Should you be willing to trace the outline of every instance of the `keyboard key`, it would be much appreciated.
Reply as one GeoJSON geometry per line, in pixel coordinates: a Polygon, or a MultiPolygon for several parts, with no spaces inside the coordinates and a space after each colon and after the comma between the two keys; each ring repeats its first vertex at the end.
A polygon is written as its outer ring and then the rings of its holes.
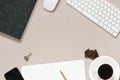
{"type": "Polygon", "coordinates": [[[118,33],[119,31],[116,27],[112,26],[111,29],[118,33]]]}
{"type": "Polygon", "coordinates": [[[117,36],[117,33],[115,32],[114,31],[113,36],[117,36]]]}

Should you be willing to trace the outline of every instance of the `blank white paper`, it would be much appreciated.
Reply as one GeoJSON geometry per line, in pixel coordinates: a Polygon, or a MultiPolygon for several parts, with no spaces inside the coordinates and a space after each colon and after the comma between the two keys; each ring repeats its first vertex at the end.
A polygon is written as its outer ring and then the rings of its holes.
{"type": "Polygon", "coordinates": [[[85,71],[84,61],[82,60],[74,60],[76,61],[72,61],[60,62],[56,63],[42,64],[34,65],[24,66],[21,68],[21,72],[24,79],[27,80],[64,80],[64,79],[61,74],[60,71],[61,70],[64,74],[67,79],[68,80],[86,80],[85,71]]]}

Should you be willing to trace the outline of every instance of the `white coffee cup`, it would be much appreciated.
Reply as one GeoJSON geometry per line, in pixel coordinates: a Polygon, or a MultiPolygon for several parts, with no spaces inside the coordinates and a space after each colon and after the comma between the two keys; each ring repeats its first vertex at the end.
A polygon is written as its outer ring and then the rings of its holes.
{"type": "Polygon", "coordinates": [[[111,76],[110,76],[108,80],[119,80],[120,74],[120,70],[119,72],[120,69],[118,64],[116,60],[109,56],[101,56],[92,61],[92,63],[90,65],[89,70],[89,74],[90,80],[103,80],[98,73],[99,69],[101,65],[106,64],[110,66],[112,68],[113,72],[111,76]]]}

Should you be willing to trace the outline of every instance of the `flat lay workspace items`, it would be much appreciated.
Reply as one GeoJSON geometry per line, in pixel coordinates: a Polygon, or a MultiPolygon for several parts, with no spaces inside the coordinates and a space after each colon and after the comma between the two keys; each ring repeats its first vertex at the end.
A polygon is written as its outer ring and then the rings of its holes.
{"type": "Polygon", "coordinates": [[[86,80],[85,73],[84,61],[82,60],[75,60],[73,61],[68,61],[55,63],[41,64],[37,65],[33,65],[23,66],[21,69],[21,73],[24,79],[27,80],[34,80],[32,79],[37,80],[42,80],[40,79],[45,80],[66,80],[64,79],[71,80],[76,80],[74,79],[79,80],[86,80]],[[61,74],[62,72],[62,76],[61,74]]]}
{"type": "Polygon", "coordinates": [[[18,39],[19,39],[21,38],[23,33],[28,21],[31,14],[32,10],[33,9],[36,2],[36,0],[11,0],[13,1],[7,0],[1,0],[0,3],[0,31],[9,35],[18,39]]]}
{"type": "MultiPolygon", "coordinates": [[[[111,34],[112,36],[117,37],[119,33],[119,25],[120,20],[119,15],[119,9],[112,5],[106,0],[68,0],[66,5],[66,0],[61,0],[60,5],[61,6],[56,12],[52,13],[56,8],[59,0],[51,0],[52,4],[45,4],[44,0],[39,0],[35,8],[34,12],[34,16],[32,16],[32,21],[30,21],[29,27],[26,32],[26,36],[22,42],[17,43],[6,38],[0,37],[0,53],[2,54],[0,59],[1,65],[0,75],[2,75],[2,78],[1,80],[3,80],[3,77],[5,76],[6,80],[12,79],[21,80],[25,79],[26,80],[83,80],[119,80],[120,77],[119,58],[120,49],[119,51],[120,44],[119,43],[120,41],[119,36],[117,39],[113,38],[109,35],[104,34],[104,32],[95,26],[99,26],[107,32],[111,34]],[[84,15],[94,22],[98,25],[92,23],[84,17],[69,7],[68,4],[78,10],[82,9],[84,15]],[[8,69],[17,65],[21,69],[20,73],[17,68],[11,69],[13,70],[8,71],[8,69]],[[20,75],[19,79],[14,75],[10,75],[13,74],[14,70],[18,72],[14,74],[20,75]],[[84,50],[87,48],[97,48],[94,50],[87,49],[84,56],[84,50]],[[27,55],[25,53],[29,51],[35,52],[33,56],[31,53],[27,55]],[[102,51],[99,56],[97,50],[102,51]],[[86,58],[90,58],[91,60],[82,60],[86,58]],[[89,16],[86,12],[90,12],[89,16]],[[100,56],[101,55],[109,55],[107,56],[100,56]],[[110,19],[107,18],[109,14],[110,19]],[[95,9],[99,7],[101,9],[95,9]],[[97,23],[97,19],[100,21],[97,23]],[[58,61],[64,61],[62,62],[56,62],[58,61]],[[54,63],[48,63],[52,61],[54,63]],[[3,72],[7,73],[4,75],[3,72]],[[47,6],[40,5],[42,4],[47,6]],[[115,61],[118,60],[118,63],[115,61]],[[115,59],[111,58],[114,57],[115,59]],[[79,59],[81,60],[74,60],[79,59]]],[[[37,0],[29,0],[25,1],[21,0],[17,1],[17,0],[10,1],[6,0],[0,0],[0,32],[7,34],[18,39],[21,39],[23,33],[29,19],[32,11],[37,0]],[[25,16],[21,15],[25,12],[25,16]],[[16,21],[14,25],[13,20],[16,21]],[[16,12],[15,15],[11,14],[16,12]],[[3,9],[7,7],[7,10],[3,9]],[[11,28],[6,26],[12,26],[11,28]],[[3,13],[5,10],[5,14],[3,13]],[[24,16],[24,18],[20,16],[24,16]],[[12,16],[12,21],[11,19],[12,16]]]]}
{"type": "Polygon", "coordinates": [[[102,80],[102,78],[107,78],[104,80],[108,80],[106,79],[111,80],[119,80],[120,76],[120,69],[119,65],[115,59],[109,56],[101,56],[92,61],[91,65],[90,63],[89,74],[90,80],[102,80]],[[99,72],[101,72],[100,69],[103,70],[102,73],[99,72]],[[106,64],[107,68],[105,67],[104,67],[106,64]],[[101,74],[103,73],[104,73],[106,74],[101,74]],[[102,68],[103,66],[103,69],[102,68]]]}
{"type": "Polygon", "coordinates": [[[60,0],[44,0],[43,3],[43,8],[48,11],[54,11],[59,1],[60,0]]]}

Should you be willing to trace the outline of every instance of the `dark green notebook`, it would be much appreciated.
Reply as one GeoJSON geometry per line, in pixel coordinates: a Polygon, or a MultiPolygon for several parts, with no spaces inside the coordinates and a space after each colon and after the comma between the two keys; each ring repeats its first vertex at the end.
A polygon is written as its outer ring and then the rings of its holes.
{"type": "Polygon", "coordinates": [[[27,23],[33,8],[35,3],[36,3],[36,0],[0,0],[0,31],[16,38],[20,39],[27,23]]]}

